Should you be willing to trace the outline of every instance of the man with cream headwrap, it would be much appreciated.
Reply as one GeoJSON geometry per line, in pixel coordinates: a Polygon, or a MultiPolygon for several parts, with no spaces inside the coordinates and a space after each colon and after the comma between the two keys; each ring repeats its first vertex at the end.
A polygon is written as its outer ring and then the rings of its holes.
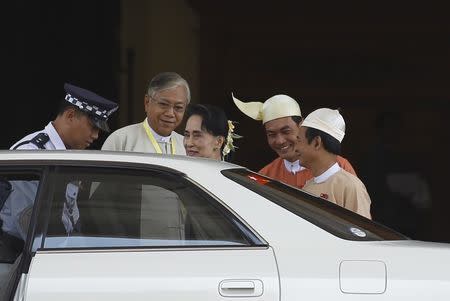
{"type": "Polygon", "coordinates": [[[307,181],[303,189],[309,192],[368,218],[371,219],[370,209],[371,201],[365,186],[356,176],[342,169],[337,162],[337,157],[340,152],[341,144],[345,134],[345,122],[339,111],[326,108],[321,108],[310,113],[303,121],[300,128],[296,148],[296,150],[299,154],[300,163],[312,171],[313,178],[307,181]]]}
{"type": "MultiPolygon", "coordinates": [[[[300,124],[302,120],[300,108],[297,102],[292,98],[286,95],[276,95],[270,98],[263,103],[259,102],[243,102],[236,98],[232,95],[236,106],[246,115],[256,120],[262,120],[266,133],[269,146],[280,156],[260,170],[259,173],[296,187],[302,188],[307,181],[313,177],[311,171],[300,165],[298,159],[298,155],[295,151],[295,146],[300,124]]],[[[351,173],[356,174],[350,163],[339,155],[337,159],[340,166],[351,173]]]]}

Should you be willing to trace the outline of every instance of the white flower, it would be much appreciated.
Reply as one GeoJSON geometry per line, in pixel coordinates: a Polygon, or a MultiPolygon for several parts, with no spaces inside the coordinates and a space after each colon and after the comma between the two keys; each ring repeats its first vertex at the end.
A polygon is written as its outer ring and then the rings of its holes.
{"type": "Polygon", "coordinates": [[[223,149],[222,154],[224,157],[227,156],[230,152],[231,151],[235,151],[235,150],[237,147],[233,145],[233,139],[237,139],[242,137],[234,133],[234,129],[235,127],[233,121],[229,120],[228,121],[228,133],[226,138],[225,145],[223,149]]]}

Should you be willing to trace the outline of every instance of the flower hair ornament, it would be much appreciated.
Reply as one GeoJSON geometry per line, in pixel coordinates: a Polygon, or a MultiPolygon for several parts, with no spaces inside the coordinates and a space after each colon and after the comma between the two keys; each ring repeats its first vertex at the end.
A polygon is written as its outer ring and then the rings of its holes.
{"type": "Polygon", "coordinates": [[[234,151],[238,148],[233,144],[234,139],[238,139],[243,137],[234,133],[235,124],[236,122],[229,120],[228,121],[228,133],[225,141],[225,145],[222,151],[222,152],[223,157],[225,157],[231,152],[229,151],[234,151]]]}

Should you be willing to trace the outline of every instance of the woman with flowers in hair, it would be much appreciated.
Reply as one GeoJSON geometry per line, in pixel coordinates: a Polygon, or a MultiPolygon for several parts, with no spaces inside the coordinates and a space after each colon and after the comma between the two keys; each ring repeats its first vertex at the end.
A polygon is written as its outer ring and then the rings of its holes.
{"type": "Polygon", "coordinates": [[[234,125],[232,121],[228,120],[225,113],[221,108],[207,104],[193,104],[188,107],[186,127],[184,133],[184,146],[188,156],[208,158],[218,160],[228,160],[230,151],[234,151],[236,147],[233,144],[233,139],[240,138],[240,136],[234,134],[234,125]]]}

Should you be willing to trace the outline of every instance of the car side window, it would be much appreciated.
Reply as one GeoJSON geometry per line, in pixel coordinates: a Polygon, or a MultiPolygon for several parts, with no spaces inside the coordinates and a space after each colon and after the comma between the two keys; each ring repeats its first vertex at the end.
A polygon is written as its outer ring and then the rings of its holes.
{"type": "Polygon", "coordinates": [[[8,171],[1,170],[0,175],[0,262],[12,262],[19,255],[23,248],[24,243],[26,239],[33,209],[39,186],[40,180],[40,174],[38,173],[14,170],[8,171]]]}
{"type": "Polygon", "coordinates": [[[9,300],[9,295],[14,287],[14,283],[17,276],[20,272],[20,264],[23,257],[25,243],[30,225],[33,210],[40,186],[42,173],[39,168],[33,171],[23,170],[19,168],[10,168],[3,166],[0,169],[0,300],[9,300]]]}
{"type": "Polygon", "coordinates": [[[380,224],[374,222],[356,213],[323,199],[291,186],[243,168],[236,168],[222,171],[223,175],[239,184],[264,197],[270,201],[332,234],[343,239],[359,241],[396,240],[404,240],[408,238],[401,234],[380,224]]]}
{"type": "Polygon", "coordinates": [[[146,171],[104,168],[95,169],[89,168],[67,168],[59,168],[56,175],[48,227],[43,242],[43,248],[100,248],[123,247],[164,247],[193,246],[242,246],[252,244],[240,228],[237,221],[214,198],[181,175],[164,171],[146,171]]]}

